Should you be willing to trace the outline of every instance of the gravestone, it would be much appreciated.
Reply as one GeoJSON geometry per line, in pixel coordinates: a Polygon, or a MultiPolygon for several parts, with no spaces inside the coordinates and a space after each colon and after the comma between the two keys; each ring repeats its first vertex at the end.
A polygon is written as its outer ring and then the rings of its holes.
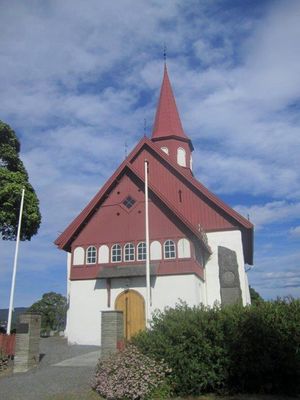
{"type": "Polygon", "coordinates": [[[16,345],[15,352],[13,373],[21,372],[25,372],[32,368],[37,366],[39,362],[39,343],[40,339],[41,317],[39,314],[31,313],[27,313],[20,315],[19,320],[20,321],[16,328],[16,345]]]}
{"type": "Polygon", "coordinates": [[[123,311],[102,311],[101,320],[101,351],[102,357],[110,354],[115,352],[123,346],[124,340],[123,311]]]}

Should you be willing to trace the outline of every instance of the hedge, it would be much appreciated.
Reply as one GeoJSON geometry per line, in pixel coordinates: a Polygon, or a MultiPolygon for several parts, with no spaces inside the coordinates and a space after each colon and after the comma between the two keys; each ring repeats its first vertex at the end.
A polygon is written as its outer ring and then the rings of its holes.
{"type": "Polygon", "coordinates": [[[243,307],[238,305],[221,308],[217,306],[213,308],[197,307],[190,308],[182,303],[173,308],[167,309],[163,312],[158,312],[154,315],[151,329],[141,333],[133,339],[133,343],[145,354],[159,360],[165,360],[172,370],[172,380],[176,395],[198,395],[211,392],[228,393],[240,392],[298,394],[300,389],[300,300],[286,298],[270,302],[263,302],[254,306],[243,307]]]}

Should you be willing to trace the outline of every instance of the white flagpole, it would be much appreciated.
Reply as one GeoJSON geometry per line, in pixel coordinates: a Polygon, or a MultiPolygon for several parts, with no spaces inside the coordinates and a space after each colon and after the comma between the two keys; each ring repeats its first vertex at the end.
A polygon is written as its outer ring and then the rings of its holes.
{"type": "Polygon", "coordinates": [[[15,283],[17,264],[19,246],[20,236],[22,218],[24,199],[25,190],[23,187],[22,192],[21,203],[20,208],[18,225],[17,236],[15,251],[14,261],[13,272],[12,280],[10,297],[9,310],[8,316],[7,331],[6,331],[9,336],[11,329],[12,316],[13,304],[14,297],[15,283]]]}
{"type": "Polygon", "coordinates": [[[146,250],[146,325],[148,329],[150,326],[150,257],[149,234],[149,221],[148,198],[148,164],[149,164],[147,160],[146,159],[144,163],[145,173],[145,228],[146,250]]]}

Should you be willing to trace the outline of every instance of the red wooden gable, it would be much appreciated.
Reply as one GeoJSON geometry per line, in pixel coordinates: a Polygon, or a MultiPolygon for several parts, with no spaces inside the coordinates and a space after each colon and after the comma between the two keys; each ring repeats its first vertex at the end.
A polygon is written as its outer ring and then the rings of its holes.
{"type": "MultiPolygon", "coordinates": [[[[208,253],[209,249],[203,237],[202,230],[208,232],[237,229],[241,230],[242,234],[245,263],[253,264],[253,225],[246,219],[223,202],[200,183],[185,169],[179,166],[160,150],[157,144],[144,137],[126,159],[85,208],[56,240],[56,245],[62,249],[70,252],[72,244],[89,223],[93,224],[93,216],[97,213],[105,214],[104,208],[115,195],[114,190],[125,175],[129,176],[131,181],[135,181],[143,193],[144,171],[144,159],[149,160],[149,185],[150,195],[165,213],[175,221],[179,221],[189,234],[198,239],[201,246],[208,253]]],[[[127,231],[128,241],[132,231],[136,238],[142,235],[133,218],[131,224],[130,231],[127,231]]],[[[97,225],[99,231],[105,232],[110,223],[108,219],[106,224],[97,225]]],[[[128,183],[128,193],[134,189],[128,183]]],[[[124,200],[120,197],[119,204],[124,200]]],[[[95,241],[91,236],[91,243],[95,241]]]]}

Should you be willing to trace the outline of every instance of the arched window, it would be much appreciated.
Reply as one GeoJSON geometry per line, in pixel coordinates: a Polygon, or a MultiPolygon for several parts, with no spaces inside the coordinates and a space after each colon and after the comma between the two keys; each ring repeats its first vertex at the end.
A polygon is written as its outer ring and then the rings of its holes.
{"type": "Polygon", "coordinates": [[[96,262],[96,248],[95,246],[91,246],[89,247],[88,247],[86,255],[86,263],[89,264],[95,264],[96,262]]]}
{"type": "Polygon", "coordinates": [[[183,238],[179,240],[178,243],[177,248],[178,246],[178,258],[189,258],[191,257],[190,242],[185,238],[183,238]]]}
{"type": "Polygon", "coordinates": [[[84,263],[84,255],[85,257],[84,249],[81,247],[76,247],[73,254],[73,265],[83,265],[84,263]]]}
{"type": "Polygon", "coordinates": [[[169,155],[169,149],[166,147],[161,147],[161,150],[167,154],[169,155]]]}
{"type": "Polygon", "coordinates": [[[121,262],[122,256],[122,252],[121,245],[119,244],[114,244],[111,249],[111,261],[114,262],[121,262]]]}
{"type": "Polygon", "coordinates": [[[191,172],[193,169],[193,162],[192,155],[190,155],[190,166],[191,172]]]}
{"type": "Polygon", "coordinates": [[[174,259],[176,256],[176,250],[174,241],[171,240],[167,240],[164,244],[164,258],[167,259],[174,259]]]}
{"type": "Polygon", "coordinates": [[[186,153],[184,149],[180,147],[177,150],[177,163],[181,166],[186,167],[186,153]]]}
{"type": "Polygon", "coordinates": [[[126,262],[130,261],[134,261],[135,259],[135,249],[133,244],[131,243],[127,243],[124,247],[124,261],[126,262]]]}
{"type": "Polygon", "coordinates": [[[99,249],[98,257],[99,263],[109,263],[109,249],[107,245],[101,245],[99,249]]]}
{"type": "Polygon", "coordinates": [[[137,260],[140,261],[146,260],[146,243],[144,242],[142,242],[138,244],[137,249],[137,260]]]}
{"type": "Polygon", "coordinates": [[[150,259],[153,260],[161,260],[162,258],[162,247],[160,242],[158,241],[153,241],[150,246],[150,259]]]}

